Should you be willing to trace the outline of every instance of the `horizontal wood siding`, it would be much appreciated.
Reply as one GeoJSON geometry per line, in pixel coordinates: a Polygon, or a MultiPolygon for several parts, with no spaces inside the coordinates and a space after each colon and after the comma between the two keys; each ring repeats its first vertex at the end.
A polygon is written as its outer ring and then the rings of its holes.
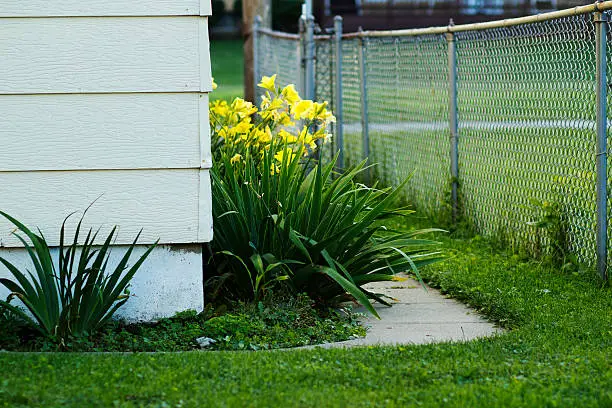
{"type": "Polygon", "coordinates": [[[200,62],[207,60],[199,52],[209,53],[207,44],[201,44],[201,26],[206,24],[206,18],[196,17],[154,17],[102,18],[79,17],[75,18],[0,18],[0,94],[80,93],[157,92],[207,92],[211,90],[210,67],[200,68],[200,62]]]}
{"type": "MultiPolygon", "coordinates": [[[[210,231],[210,214],[200,214],[201,200],[210,200],[210,182],[207,170],[185,169],[181,170],[149,170],[28,172],[0,172],[0,209],[23,221],[33,228],[40,227],[51,245],[57,245],[59,240],[59,229],[64,218],[73,211],[82,211],[97,199],[87,214],[86,221],[87,226],[102,227],[101,236],[105,235],[113,225],[120,225],[120,234],[117,244],[125,244],[134,239],[139,230],[144,227],[140,243],[151,243],[159,238],[161,243],[179,243],[198,242],[199,231],[210,231]]],[[[18,241],[10,234],[15,228],[4,219],[0,219],[0,246],[11,247],[20,246],[18,241]]],[[[210,238],[210,234],[203,234],[203,238],[210,238]]]]}
{"type": "Polygon", "coordinates": [[[201,15],[210,15],[210,1],[196,0],[53,0],[3,0],[0,4],[0,17],[38,17],[61,16],[156,16],[201,15]]]}
{"type": "MultiPolygon", "coordinates": [[[[211,165],[207,94],[212,88],[207,17],[210,13],[210,0],[4,0],[0,1],[0,208],[33,228],[40,228],[52,245],[57,245],[59,229],[65,216],[74,211],[82,211],[97,199],[86,217],[87,226],[102,227],[101,237],[117,224],[121,229],[117,245],[130,243],[142,227],[141,243],[185,244],[210,241],[212,236],[211,189],[208,169],[211,165]]],[[[14,227],[0,218],[0,247],[20,247],[19,241],[10,234],[14,227]]]]}
{"type": "Polygon", "coordinates": [[[0,140],[2,144],[0,151],[0,171],[115,169],[192,168],[200,167],[199,117],[201,108],[205,110],[203,116],[207,116],[207,106],[201,106],[201,100],[207,100],[206,94],[190,93],[170,94],[104,94],[0,95],[0,140]]]}

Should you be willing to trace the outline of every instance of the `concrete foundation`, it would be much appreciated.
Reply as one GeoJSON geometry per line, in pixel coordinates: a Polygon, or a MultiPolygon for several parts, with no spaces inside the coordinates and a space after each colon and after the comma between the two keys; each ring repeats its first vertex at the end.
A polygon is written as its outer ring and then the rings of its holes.
{"type": "MultiPolygon", "coordinates": [[[[132,321],[149,321],[171,316],[177,312],[192,309],[202,312],[204,303],[203,295],[202,256],[202,244],[190,244],[188,245],[161,245],[154,249],[142,266],[135,275],[129,288],[133,296],[116,312],[116,317],[132,321]]],[[[33,272],[33,266],[25,249],[21,248],[0,248],[0,255],[12,263],[21,270],[29,269],[33,272]]],[[[127,246],[118,246],[113,248],[110,258],[108,270],[115,266],[126,252],[127,246]]],[[[133,253],[129,264],[133,264],[146,250],[146,246],[137,246],[133,253]]],[[[0,277],[14,279],[5,267],[0,264],[0,277]]],[[[6,299],[10,291],[0,284],[0,299],[6,299]]],[[[57,262],[57,250],[53,250],[53,258],[57,262]]]]}

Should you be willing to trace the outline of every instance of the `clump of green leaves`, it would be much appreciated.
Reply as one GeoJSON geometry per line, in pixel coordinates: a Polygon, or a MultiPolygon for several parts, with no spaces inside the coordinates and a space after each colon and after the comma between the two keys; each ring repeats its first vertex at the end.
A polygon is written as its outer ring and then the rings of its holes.
{"type": "MultiPolygon", "coordinates": [[[[535,227],[537,231],[543,231],[549,248],[548,255],[548,260],[554,265],[566,271],[576,271],[579,267],[579,262],[575,256],[569,252],[568,222],[564,219],[562,207],[560,202],[542,201],[532,198],[530,203],[539,211],[539,218],[535,221],[528,224],[535,227]]],[[[537,236],[535,256],[542,256],[542,247],[543,245],[539,236],[537,236]]]]}
{"type": "Polygon", "coordinates": [[[13,349],[19,346],[21,341],[21,334],[25,326],[25,322],[12,312],[6,309],[0,308],[0,350],[7,349],[13,349]]]}
{"type": "Polygon", "coordinates": [[[213,267],[207,283],[209,299],[221,295],[244,300],[258,300],[272,293],[306,293],[319,304],[334,305],[353,298],[377,316],[370,299],[388,304],[381,296],[363,289],[363,285],[371,282],[395,280],[395,273],[411,270],[418,274],[418,268],[441,259],[436,242],[419,238],[426,231],[398,232],[386,228],[384,222],[391,217],[410,214],[410,210],[395,205],[408,179],[396,188],[381,188],[358,183],[359,177],[370,169],[364,162],[342,172],[335,172],[336,159],[325,165],[312,159],[320,143],[328,138],[324,131],[334,116],[326,108],[327,104],[302,100],[291,85],[281,90],[276,88],[273,77],[264,77],[260,86],[267,90],[260,109],[239,99],[230,104],[219,102],[211,106],[211,123],[214,144],[214,166],[211,172],[215,226],[213,267]]]}
{"type": "Polygon", "coordinates": [[[355,315],[348,309],[317,308],[313,301],[303,293],[298,296],[252,303],[239,303],[234,311],[218,317],[214,317],[204,323],[203,329],[207,336],[215,340],[214,349],[233,350],[254,350],[292,347],[340,341],[365,336],[365,329],[359,325],[355,315]]]}
{"type": "Polygon", "coordinates": [[[14,233],[25,247],[34,268],[34,272],[20,270],[1,256],[0,261],[12,275],[14,280],[4,278],[0,279],[0,283],[11,292],[6,302],[0,299],[0,309],[15,315],[29,324],[45,337],[63,346],[70,337],[83,337],[98,330],[108,323],[113,315],[129,298],[128,284],[156,245],[152,245],[133,265],[127,266],[140,234],[135,239],[114,269],[107,271],[110,252],[110,248],[116,233],[116,226],[98,249],[95,244],[98,233],[90,229],[83,243],[78,242],[84,215],[79,221],[71,244],[65,245],[65,227],[68,216],[61,225],[57,262],[53,258],[50,247],[42,233],[36,234],[23,224],[9,215],[0,211],[0,215],[12,222],[23,235],[14,233]],[[10,302],[15,298],[20,300],[30,313],[26,313],[19,307],[10,302]]]}
{"type": "MultiPolygon", "coordinates": [[[[245,173],[239,175],[229,171],[224,178],[216,168],[212,170],[213,190],[213,215],[216,221],[216,233],[213,247],[216,251],[216,275],[208,284],[222,283],[217,288],[217,292],[223,289],[243,299],[258,299],[265,293],[265,289],[275,290],[281,284],[292,293],[305,292],[320,303],[335,304],[353,297],[376,315],[369,298],[385,303],[381,297],[362,288],[366,283],[395,280],[395,273],[411,270],[418,274],[418,268],[441,259],[436,247],[436,242],[418,237],[430,230],[401,233],[385,228],[384,220],[393,216],[409,214],[409,210],[393,207],[402,185],[394,189],[381,189],[356,183],[353,179],[366,168],[364,163],[342,174],[333,174],[335,160],[325,166],[318,163],[310,172],[299,157],[283,165],[278,176],[259,171],[247,156],[245,173]]],[[[263,159],[265,168],[270,157],[265,154],[263,159]]],[[[224,157],[225,165],[229,167],[229,161],[224,157]]]]}

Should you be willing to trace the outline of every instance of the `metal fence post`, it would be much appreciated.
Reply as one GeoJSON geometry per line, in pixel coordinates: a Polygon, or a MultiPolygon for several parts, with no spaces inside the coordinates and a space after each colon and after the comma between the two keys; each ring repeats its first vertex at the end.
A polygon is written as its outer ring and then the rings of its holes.
{"type": "Polygon", "coordinates": [[[343,123],[343,102],[342,98],[343,94],[342,87],[342,64],[343,60],[342,45],[343,23],[343,18],[340,16],[335,16],[334,21],[335,47],[335,59],[336,63],[335,70],[335,95],[334,107],[336,119],[336,134],[335,138],[336,150],[338,154],[338,160],[335,166],[339,169],[344,169],[344,146],[343,123]]]}
{"type": "MultiPolygon", "coordinates": [[[[369,158],[370,152],[369,130],[368,125],[368,108],[367,85],[367,72],[366,68],[367,48],[367,38],[363,36],[359,36],[359,57],[360,79],[361,103],[361,120],[362,132],[363,154],[364,159],[369,158]]],[[[369,169],[366,175],[368,183],[370,180],[370,172],[369,169]]]]}
{"type": "Polygon", "coordinates": [[[298,22],[299,26],[299,40],[297,44],[297,55],[298,73],[299,77],[297,80],[297,87],[298,91],[301,96],[305,96],[305,60],[304,56],[305,46],[305,22],[304,15],[301,15],[298,22]]]}
{"type": "Polygon", "coordinates": [[[449,91],[449,116],[450,138],[450,166],[452,189],[451,193],[452,215],[452,221],[454,225],[457,221],[458,217],[458,120],[457,97],[457,60],[455,38],[454,33],[450,32],[446,34],[448,46],[448,69],[449,91]]]}
{"type": "Polygon", "coordinates": [[[252,32],[253,38],[253,94],[254,102],[257,103],[257,99],[258,89],[257,85],[261,79],[259,75],[259,67],[260,61],[259,48],[259,31],[262,23],[262,19],[258,14],[254,20],[252,32]]]}
{"type": "Polygon", "coordinates": [[[606,52],[607,32],[607,18],[606,14],[598,11],[594,13],[594,21],[596,28],[596,143],[596,178],[597,228],[596,244],[597,262],[597,270],[602,279],[607,281],[607,158],[607,76],[606,72],[607,64],[606,52]]]}
{"type": "Polygon", "coordinates": [[[314,26],[315,24],[313,15],[306,15],[306,23],[305,54],[305,99],[314,100],[315,96],[315,75],[314,62],[315,54],[314,31],[314,26]]]}

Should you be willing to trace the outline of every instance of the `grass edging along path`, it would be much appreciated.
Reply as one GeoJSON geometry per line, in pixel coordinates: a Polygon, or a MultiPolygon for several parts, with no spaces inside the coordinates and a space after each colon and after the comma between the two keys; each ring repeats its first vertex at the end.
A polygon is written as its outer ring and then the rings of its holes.
{"type": "Polygon", "coordinates": [[[454,257],[444,263],[430,267],[422,273],[431,284],[469,303],[511,330],[508,334],[466,343],[344,349],[256,352],[100,355],[74,354],[24,354],[0,353],[0,406],[184,406],[441,406],[471,407],[476,406],[612,406],[612,291],[588,276],[563,274],[551,267],[495,249],[482,239],[457,240],[441,237],[454,257]]]}

